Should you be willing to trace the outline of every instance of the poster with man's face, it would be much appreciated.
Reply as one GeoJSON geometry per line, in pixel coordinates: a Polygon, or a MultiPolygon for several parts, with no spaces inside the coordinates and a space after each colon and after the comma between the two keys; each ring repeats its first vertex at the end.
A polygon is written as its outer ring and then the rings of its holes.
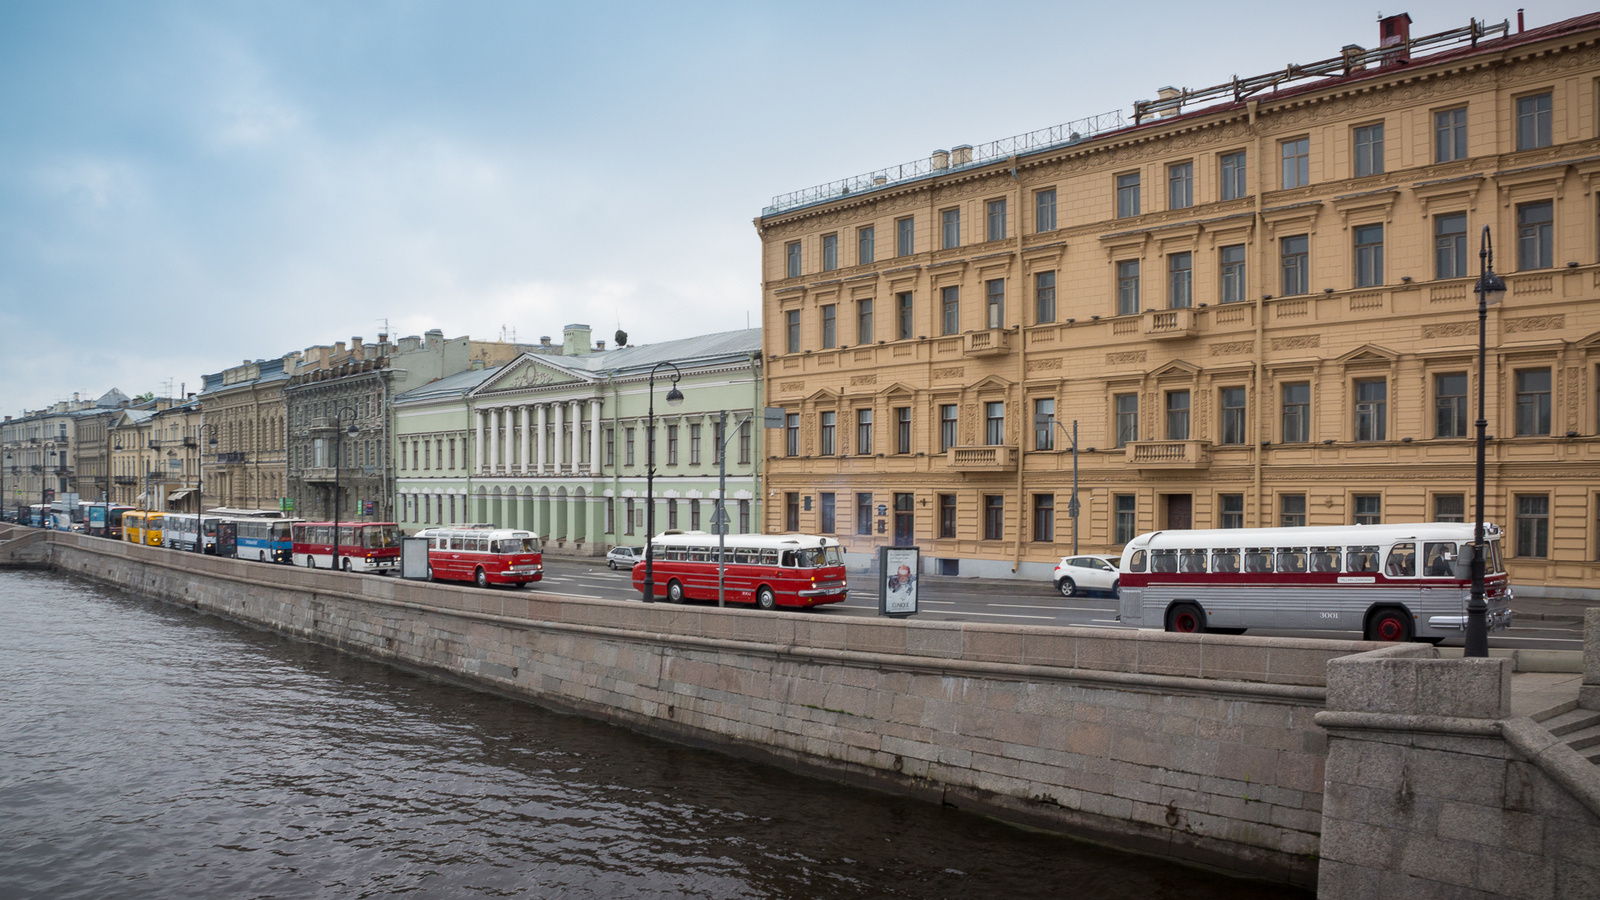
{"type": "Polygon", "coordinates": [[[888,616],[907,616],[918,613],[918,584],[919,548],[886,547],[880,549],[880,614],[888,616]]]}

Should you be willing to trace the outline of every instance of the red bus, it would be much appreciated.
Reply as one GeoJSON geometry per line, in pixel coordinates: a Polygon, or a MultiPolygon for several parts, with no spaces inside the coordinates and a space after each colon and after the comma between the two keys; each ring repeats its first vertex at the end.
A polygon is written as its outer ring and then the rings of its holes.
{"type": "Polygon", "coordinates": [[[542,555],[539,537],[530,531],[490,528],[437,528],[421,530],[415,536],[430,540],[428,574],[430,579],[471,581],[482,587],[497,584],[523,585],[542,580],[542,555]]]}
{"type": "MultiPolygon", "coordinates": [[[[754,605],[767,611],[782,605],[803,608],[844,601],[848,589],[841,544],[834,538],[810,535],[743,535],[725,535],[725,596],[728,601],[754,605]]],[[[701,532],[668,532],[652,540],[654,594],[680,603],[689,600],[716,600],[718,595],[718,535],[701,532]]],[[[640,560],[632,569],[633,587],[643,592],[646,562],[640,560]]]]}
{"type": "MultiPolygon", "coordinates": [[[[399,567],[401,529],[393,522],[358,522],[338,524],[339,568],[346,571],[394,573],[399,567]]],[[[333,567],[334,525],[330,522],[295,522],[292,527],[292,558],[309,568],[333,567]]]]}

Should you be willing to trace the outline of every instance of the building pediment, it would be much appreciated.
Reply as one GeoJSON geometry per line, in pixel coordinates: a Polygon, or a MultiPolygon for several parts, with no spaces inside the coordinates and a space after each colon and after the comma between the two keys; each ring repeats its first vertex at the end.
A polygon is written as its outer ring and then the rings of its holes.
{"type": "Polygon", "coordinates": [[[1386,363],[1395,361],[1399,357],[1396,352],[1374,344],[1365,344],[1337,358],[1338,362],[1349,364],[1368,362],[1373,363],[1382,362],[1386,363]]]}
{"type": "Polygon", "coordinates": [[[509,364],[500,372],[472,391],[470,396],[481,397],[522,390],[567,384],[575,385],[592,383],[593,379],[553,365],[537,356],[525,354],[509,364]]]}

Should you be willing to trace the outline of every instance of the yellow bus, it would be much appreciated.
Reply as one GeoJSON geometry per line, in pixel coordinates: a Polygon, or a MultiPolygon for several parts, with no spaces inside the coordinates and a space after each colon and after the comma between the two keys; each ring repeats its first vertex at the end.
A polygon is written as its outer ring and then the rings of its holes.
{"type": "Polygon", "coordinates": [[[129,542],[154,546],[161,546],[163,537],[162,530],[162,522],[163,516],[162,512],[139,510],[129,510],[122,516],[122,525],[123,539],[129,542]]]}

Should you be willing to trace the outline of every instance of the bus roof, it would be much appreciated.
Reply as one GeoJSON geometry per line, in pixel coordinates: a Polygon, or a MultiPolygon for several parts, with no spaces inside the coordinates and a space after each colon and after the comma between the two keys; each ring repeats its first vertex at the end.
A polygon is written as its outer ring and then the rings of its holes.
{"type": "MultiPolygon", "coordinates": [[[[1383,545],[1410,539],[1470,541],[1474,538],[1474,523],[1421,522],[1396,524],[1286,527],[1243,529],[1168,530],[1142,534],[1130,541],[1126,548],[1168,548],[1318,546],[1383,545]]],[[[1500,537],[1500,529],[1494,524],[1485,522],[1485,540],[1500,537]]]]}
{"type": "Polygon", "coordinates": [[[508,538],[537,538],[538,535],[530,531],[518,529],[507,529],[478,525],[460,527],[423,529],[416,532],[415,537],[452,537],[456,536],[469,537],[508,538]]]}
{"type": "MultiPolygon", "coordinates": [[[[763,535],[748,534],[727,534],[724,546],[760,549],[808,549],[842,545],[837,539],[825,536],[802,534],[763,535]]],[[[716,546],[718,537],[715,533],[700,531],[676,532],[668,531],[656,536],[651,542],[659,546],[716,546]]]]}

